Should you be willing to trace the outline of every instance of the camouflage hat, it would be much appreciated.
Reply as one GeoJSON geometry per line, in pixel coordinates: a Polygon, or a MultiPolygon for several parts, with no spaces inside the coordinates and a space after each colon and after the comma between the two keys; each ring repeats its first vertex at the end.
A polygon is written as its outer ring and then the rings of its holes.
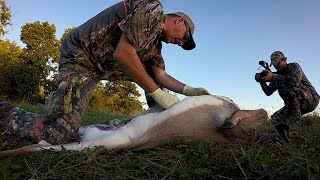
{"type": "Polygon", "coordinates": [[[270,60],[271,58],[270,68],[271,66],[272,65],[277,66],[277,65],[281,59],[286,58],[282,52],[280,51],[274,51],[271,55],[270,60]]]}
{"type": "Polygon", "coordinates": [[[191,50],[195,48],[196,46],[196,44],[195,43],[192,35],[193,35],[195,28],[195,26],[191,18],[186,14],[182,12],[174,12],[176,13],[171,13],[178,16],[184,19],[184,20],[186,24],[188,32],[189,30],[188,34],[189,34],[187,39],[184,43],[182,47],[183,49],[187,50],[191,50]]]}

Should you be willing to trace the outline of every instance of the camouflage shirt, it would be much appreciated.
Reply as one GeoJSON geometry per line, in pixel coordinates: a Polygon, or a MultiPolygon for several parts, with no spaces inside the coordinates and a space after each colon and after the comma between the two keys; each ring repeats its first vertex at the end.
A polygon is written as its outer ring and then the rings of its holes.
{"type": "Polygon", "coordinates": [[[163,69],[165,68],[161,52],[162,45],[160,40],[165,18],[162,5],[158,0],[127,0],[124,2],[120,2],[106,9],[74,30],[67,36],[62,45],[60,50],[63,57],[60,61],[60,66],[66,63],[77,63],[97,73],[105,75],[103,79],[110,80],[115,80],[119,79],[126,80],[131,80],[122,70],[118,63],[113,59],[113,55],[122,34],[124,33],[135,49],[144,67],[154,66],[163,69]]]}
{"type": "Polygon", "coordinates": [[[304,91],[309,91],[315,97],[319,97],[319,96],[315,89],[309,81],[298,63],[288,63],[287,68],[284,72],[280,73],[274,73],[273,79],[271,83],[270,81],[269,87],[269,91],[273,92],[277,90],[278,90],[280,96],[282,97],[285,90],[290,88],[291,87],[296,87],[300,88],[304,91]]]}

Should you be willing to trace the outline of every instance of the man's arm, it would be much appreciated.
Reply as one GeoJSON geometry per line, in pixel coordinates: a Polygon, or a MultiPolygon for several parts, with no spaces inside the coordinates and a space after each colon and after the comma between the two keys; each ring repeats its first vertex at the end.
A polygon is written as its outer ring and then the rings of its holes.
{"type": "Polygon", "coordinates": [[[265,94],[268,96],[272,95],[275,90],[270,87],[265,83],[267,82],[260,82],[261,87],[265,94]]]}
{"type": "Polygon", "coordinates": [[[148,75],[142,64],[138,55],[137,54],[135,49],[124,34],[122,34],[121,38],[113,55],[114,59],[119,62],[123,69],[127,74],[129,76],[148,93],[149,93],[158,104],[164,108],[167,109],[179,102],[178,97],[162,91],[152,78],[148,75]]]}
{"type": "Polygon", "coordinates": [[[259,73],[258,72],[255,76],[255,79],[260,85],[265,94],[268,96],[272,95],[276,90],[277,89],[272,86],[266,84],[266,81],[269,82],[271,81],[273,77],[273,73],[270,71],[269,70],[267,76],[260,78],[261,74],[259,73]]]}
{"type": "Polygon", "coordinates": [[[136,50],[131,44],[127,38],[123,33],[122,35],[113,56],[114,59],[119,62],[123,69],[127,74],[129,76],[139,85],[147,92],[149,93],[153,92],[159,88],[159,87],[154,81],[147,73],[142,64],[139,57],[136,52],[136,50]]]}
{"type": "Polygon", "coordinates": [[[183,93],[183,88],[187,85],[177,80],[168,74],[163,70],[154,66],[151,66],[152,70],[155,80],[157,84],[170,90],[181,94],[183,93]]]}
{"type": "Polygon", "coordinates": [[[172,91],[189,96],[209,95],[211,94],[206,90],[207,89],[201,87],[195,88],[187,85],[177,80],[168,74],[163,70],[154,66],[151,66],[152,70],[156,83],[163,87],[164,87],[172,91]]]}

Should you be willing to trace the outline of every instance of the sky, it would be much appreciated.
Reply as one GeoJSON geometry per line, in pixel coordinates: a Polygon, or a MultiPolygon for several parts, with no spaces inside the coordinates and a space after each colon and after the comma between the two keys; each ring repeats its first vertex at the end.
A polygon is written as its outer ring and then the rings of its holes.
{"type": "MultiPolygon", "coordinates": [[[[194,38],[198,47],[191,51],[186,51],[177,45],[163,44],[163,55],[166,65],[167,73],[184,83],[194,87],[205,87],[211,94],[227,96],[232,99],[242,109],[249,109],[264,108],[271,114],[283,106],[283,102],[277,92],[268,97],[262,91],[259,84],[254,79],[255,73],[260,72],[258,61],[264,60],[270,63],[270,56],[273,51],[280,50],[287,56],[287,63],[296,62],[300,64],[306,75],[317,91],[320,92],[320,58],[320,0],[314,0],[267,0],[263,1],[245,0],[159,0],[163,5],[165,13],[181,11],[187,13],[193,20],[195,24],[194,38]]],[[[121,0],[55,0],[51,1],[41,0],[7,0],[7,4],[11,7],[13,16],[12,18],[14,25],[8,28],[9,34],[4,37],[23,47],[20,37],[21,25],[38,21],[43,22],[47,21],[57,27],[57,38],[61,37],[66,28],[77,27],[106,8],[121,0]]],[[[320,112],[319,105],[315,112],[320,112]]],[[[185,96],[179,96],[180,100],[185,96]]]]}

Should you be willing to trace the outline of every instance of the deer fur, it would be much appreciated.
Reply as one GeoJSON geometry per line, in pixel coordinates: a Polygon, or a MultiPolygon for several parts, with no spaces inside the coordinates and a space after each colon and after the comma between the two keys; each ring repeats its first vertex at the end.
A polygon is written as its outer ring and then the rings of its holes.
{"type": "Polygon", "coordinates": [[[0,152],[0,157],[4,157],[27,153],[35,152],[45,150],[59,151],[63,149],[80,151],[89,148],[93,148],[98,146],[102,146],[110,150],[139,150],[153,148],[164,145],[195,144],[211,141],[215,141],[219,143],[231,143],[238,142],[246,144],[253,143],[256,138],[258,130],[267,120],[267,113],[264,109],[250,110],[240,110],[238,106],[230,100],[224,97],[211,95],[188,97],[167,110],[157,107],[150,109],[133,117],[131,121],[119,128],[107,131],[100,130],[94,125],[79,128],[80,142],[76,142],[67,144],[53,145],[42,143],[32,145],[12,150],[0,152]],[[225,123],[230,123],[235,127],[229,128],[222,128],[225,123]]]}

